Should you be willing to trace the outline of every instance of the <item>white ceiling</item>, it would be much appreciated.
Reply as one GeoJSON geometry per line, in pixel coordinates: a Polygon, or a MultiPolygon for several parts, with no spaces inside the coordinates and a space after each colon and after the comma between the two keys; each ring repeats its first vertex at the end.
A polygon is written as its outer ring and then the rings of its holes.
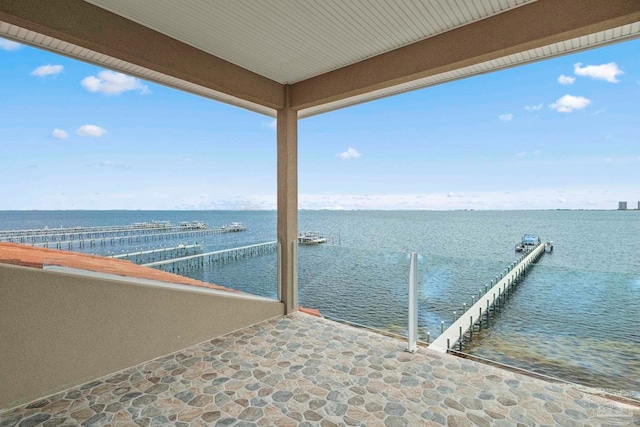
{"type": "MultiPolygon", "coordinates": [[[[534,0],[188,0],[180,2],[168,0],[85,0],[254,72],[282,83],[295,83],[417,41],[473,21],[520,6],[534,0]]],[[[640,21],[630,24],[435,75],[299,111],[298,116],[302,118],[352,105],[446,82],[638,37],[640,33],[640,21]]],[[[277,114],[273,109],[66,42],[0,21],[0,36],[5,37],[168,86],[271,116],[277,114]]]]}
{"type": "Polygon", "coordinates": [[[291,84],[358,62],[370,57],[407,45],[472,22],[524,5],[536,0],[192,0],[185,2],[170,0],[84,0],[100,7],[239,66],[283,84],[291,84]]]}
{"type": "Polygon", "coordinates": [[[66,56],[150,81],[208,98],[240,107],[259,113],[275,117],[275,110],[270,108],[229,95],[162,73],[116,58],[32,31],[0,21],[0,36],[66,56]]]}
{"type": "Polygon", "coordinates": [[[472,76],[478,75],[563,55],[574,53],[579,51],[634,38],[640,37],[640,21],[636,23],[622,26],[553,44],[488,61],[466,67],[401,84],[334,102],[328,103],[300,111],[299,118],[307,117],[349,106],[406,92],[472,76]]]}

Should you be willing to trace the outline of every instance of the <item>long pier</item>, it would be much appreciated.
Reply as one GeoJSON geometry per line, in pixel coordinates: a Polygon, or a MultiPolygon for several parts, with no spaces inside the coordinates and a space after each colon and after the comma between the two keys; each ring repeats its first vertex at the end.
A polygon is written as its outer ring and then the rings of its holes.
{"type": "Polygon", "coordinates": [[[199,269],[209,264],[228,262],[250,257],[262,255],[275,251],[278,243],[274,241],[235,248],[188,256],[143,264],[143,266],[158,268],[164,271],[180,274],[189,271],[199,269]]]}
{"type": "Polygon", "coordinates": [[[31,246],[35,246],[47,248],[72,250],[76,246],[79,248],[103,246],[129,245],[137,243],[158,241],[163,240],[171,240],[181,238],[187,238],[192,239],[203,236],[222,233],[217,229],[206,229],[202,230],[169,232],[160,233],[160,232],[144,234],[133,234],[126,236],[115,236],[62,241],[31,243],[31,246]]]}
{"type": "Polygon", "coordinates": [[[0,240],[19,243],[54,241],[60,241],[80,239],[89,239],[104,238],[112,236],[119,237],[128,236],[134,234],[151,234],[166,231],[177,231],[181,227],[170,225],[150,225],[145,227],[133,225],[120,225],[118,226],[78,227],[68,228],[55,228],[16,230],[0,230],[0,240]]]}
{"type": "Polygon", "coordinates": [[[192,255],[202,251],[203,246],[200,244],[195,244],[191,245],[180,245],[172,247],[168,247],[142,251],[126,253],[117,255],[110,256],[110,258],[121,259],[125,259],[133,262],[137,264],[142,264],[164,260],[172,259],[192,255]]]}
{"type": "Polygon", "coordinates": [[[63,249],[54,243],[67,243],[65,248],[69,248],[69,243],[76,244],[80,242],[108,242],[133,243],[132,239],[139,242],[146,236],[164,236],[175,235],[179,237],[198,235],[208,235],[242,231],[246,230],[246,227],[225,226],[214,228],[197,228],[162,224],[147,223],[143,225],[132,225],[89,227],[59,228],[51,229],[9,230],[0,230],[0,241],[31,244],[31,245],[48,247],[53,242],[52,247],[63,249]]]}
{"type": "Polygon", "coordinates": [[[429,345],[430,349],[445,353],[457,346],[461,351],[463,343],[466,339],[472,340],[474,329],[482,330],[483,324],[487,327],[492,311],[494,315],[505,303],[506,299],[513,291],[527,271],[545,252],[546,244],[541,241],[518,260],[511,264],[500,276],[496,277],[495,284],[489,290],[487,285],[483,296],[480,291],[477,302],[472,301],[471,307],[467,310],[447,329],[442,332],[440,336],[429,345]]]}

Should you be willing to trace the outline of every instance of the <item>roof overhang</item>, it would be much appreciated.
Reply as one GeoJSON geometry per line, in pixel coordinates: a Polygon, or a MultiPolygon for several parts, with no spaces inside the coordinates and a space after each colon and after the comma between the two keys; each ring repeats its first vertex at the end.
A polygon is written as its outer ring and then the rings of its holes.
{"type": "Polygon", "coordinates": [[[106,0],[67,0],[63,2],[34,0],[0,0],[0,35],[21,42],[182,90],[272,116],[286,105],[298,111],[300,118],[408,91],[637,37],[640,33],[640,2],[635,0],[454,0],[446,3],[451,9],[442,8],[442,2],[431,0],[419,2],[422,9],[414,10],[416,3],[399,0],[363,0],[343,1],[284,0],[269,2],[211,0],[207,2],[177,2],[169,0],[140,0],[133,2],[106,0]],[[337,45],[344,38],[345,46],[337,45]]]}

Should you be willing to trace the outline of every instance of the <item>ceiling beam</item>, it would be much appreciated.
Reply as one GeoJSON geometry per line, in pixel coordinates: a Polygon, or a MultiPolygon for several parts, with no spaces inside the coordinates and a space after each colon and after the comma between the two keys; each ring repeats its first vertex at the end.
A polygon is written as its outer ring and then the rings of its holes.
{"type": "Polygon", "coordinates": [[[640,21],[640,0],[539,0],[532,3],[368,59],[294,84],[291,88],[291,107],[297,110],[302,110],[449,71],[612,28],[640,21]]]}
{"type": "Polygon", "coordinates": [[[285,92],[283,85],[200,50],[81,0],[54,1],[50,0],[0,0],[0,20],[13,25],[113,57],[253,103],[277,110],[284,107],[285,92]]]}

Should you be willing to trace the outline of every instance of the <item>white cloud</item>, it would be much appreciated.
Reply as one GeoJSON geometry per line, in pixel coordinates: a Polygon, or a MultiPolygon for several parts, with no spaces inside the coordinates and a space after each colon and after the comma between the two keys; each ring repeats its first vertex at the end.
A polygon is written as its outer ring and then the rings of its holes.
{"type": "Polygon", "coordinates": [[[357,158],[361,156],[361,152],[360,154],[355,148],[349,147],[347,151],[340,153],[337,157],[344,160],[348,160],[353,158],[357,158]]]}
{"type": "Polygon", "coordinates": [[[514,115],[511,113],[506,113],[508,114],[503,114],[499,116],[499,119],[504,122],[509,122],[513,119],[514,115]]]}
{"type": "Polygon", "coordinates": [[[87,77],[81,81],[81,85],[90,92],[94,93],[97,92],[109,95],[118,95],[127,91],[138,91],[142,94],[146,94],[150,92],[147,86],[141,83],[139,79],[121,73],[105,70],[100,72],[97,76],[91,76],[87,77]]]}
{"type": "Polygon", "coordinates": [[[618,68],[615,62],[605,64],[597,65],[591,65],[583,67],[581,63],[574,64],[574,72],[576,75],[589,77],[598,80],[604,80],[611,83],[616,83],[620,80],[616,78],[624,72],[618,68]]]}
{"type": "Polygon", "coordinates": [[[543,103],[540,103],[540,104],[528,106],[525,106],[525,110],[530,111],[538,111],[542,109],[543,107],[543,103]]]}
{"type": "Polygon", "coordinates": [[[68,133],[65,131],[57,128],[53,130],[51,136],[56,139],[65,139],[68,137],[68,133]]]}
{"type": "Polygon", "coordinates": [[[20,48],[22,45],[16,42],[7,39],[1,38],[0,39],[0,50],[10,51],[14,51],[20,48]]]}
{"type": "Polygon", "coordinates": [[[33,71],[32,70],[31,75],[39,77],[45,77],[51,75],[56,75],[62,72],[64,68],[62,65],[52,65],[48,64],[50,65],[45,65],[38,67],[33,71]]]}
{"type": "Polygon", "coordinates": [[[574,83],[575,81],[575,77],[568,76],[564,75],[560,75],[558,78],[558,83],[565,85],[569,85],[574,83]]]}
{"type": "Polygon", "coordinates": [[[520,152],[516,154],[516,157],[524,157],[526,156],[526,152],[520,152]]]}
{"type": "Polygon", "coordinates": [[[448,193],[447,194],[447,198],[461,198],[465,196],[464,193],[458,193],[450,192],[448,193]]]}
{"type": "Polygon", "coordinates": [[[130,168],[126,165],[121,163],[117,163],[109,160],[105,160],[99,163],[100,168],[101,167],[105,167],[122,169],[126,169],[130,168]]]}
{"type": "Polygon", "coordinates": [[[265,127],[273,130],[277,130],[277,119],[274,118],[268,122],[262,121],[260,126],[265,127]]]}
{"type": "Polygon", "coordinates": [[[77,135],[85,137],[100,137],[104,135],[107,131],[104,129],[95,125],[82,125],[76,132],[77,135]]]}
{"type": "Polygon", "coordinates": [[[555,110],[559,112],[567,113],[571,113],[575,110],[579,110],[584,108],[591,104],[590,100],[584,97],[580,96],[565,95],[549,106],[550,108],[555,110]]]}

